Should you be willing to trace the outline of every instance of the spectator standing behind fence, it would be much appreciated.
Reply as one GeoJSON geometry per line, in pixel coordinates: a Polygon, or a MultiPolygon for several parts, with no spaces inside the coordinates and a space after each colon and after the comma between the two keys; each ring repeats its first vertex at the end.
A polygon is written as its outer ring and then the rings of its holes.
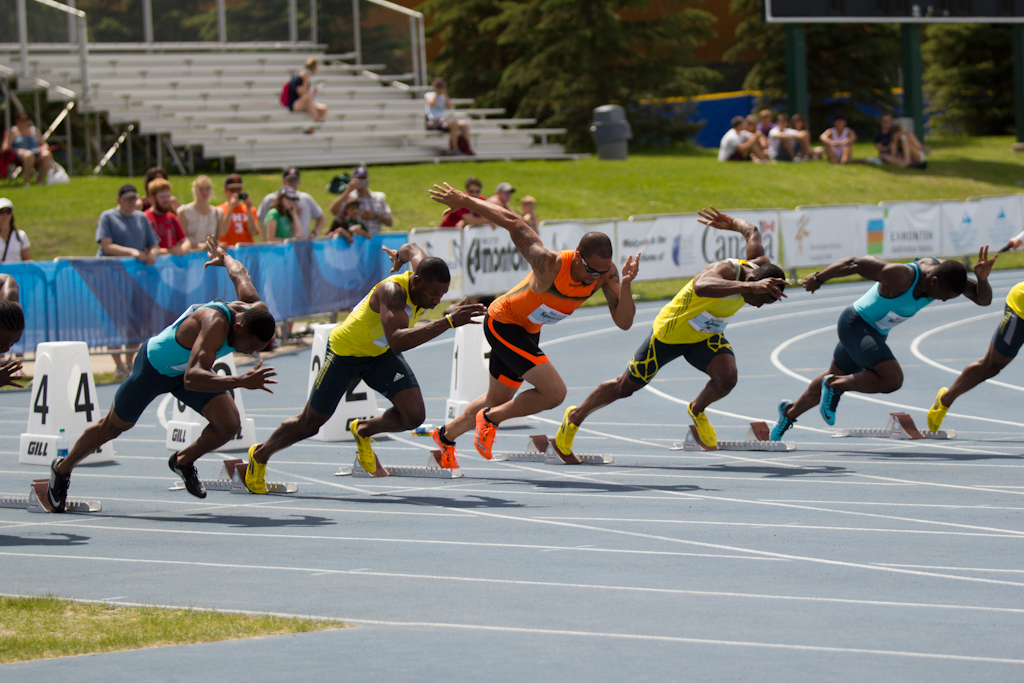
{"type": "Polygon", "coordinates": [[[153,206],[144,212],[160,240],[159,247],[159,254],[183,255],[191,249],[190,241],[171,207],[172,186],[168,180],[159,178],[150,182],[148,186],[153,206]]]}
{"type": "Polygon", "coordinates": [[[13,202],[6,198],[0,198],[0,263],[14,263],[31,260],[30,255],[30,242],[25,232],[16,228],[13,202]]]}
{"type": "Polygon", "coordinates": [[[200,174],[193,182],[191,186],[193,201],[180,207],[177,211],[177,217],[191,244],[193,249],[203,249],[209,237],[217,238],[219,225],[223,217],[223,212],[219,207],[211,206],[209,202],[212,195],[213,185],[209,177],[200,174]]]}
{"type": "Polygon", "coordinates": [[[853,146],[857,138],[855,132],[847,126],[844,114],[837,114],[833,120],[833,126],[820,135],[820,140],[823,142],[829,163],[849,164],[853,157],[853,146]]]}
{"type": "Polygon", "coordinates": [[[26,111],[21,110],[15,113],[13,124],[0,148],[0,153],[8,151],[15,153],[22,168],[22,175],[25,185],[29,185],[33,171],[37,172],[37,184],[45,184],[52,161],[51,151],[45,141],[39,136],[26,111]]]}
{"type": "MultiPolygon", "coordinates": [[[[452,209],[444,211],[439,227],[442,228],[462,228],[474,225],[488,225],[489,223],[483,218],[469,209],[465,208],[452,209]]],[[[465,181],[465,188],[467,195],[477,198],[482,198],[482,184],[479,178],[472,176],[465,181]]]]}
{"type": "Polygon", "coordinates": [[[516,190],[509,182],[500,182],[495,189],[495,194],[486,200],[491,203],[496,204],[509,211],[515,213],[510,204],[511,199],[516,190]]]}
{"type": "Polygon", "coordinates": [[[369,236],[381,233],[381,225],[391,227],[393,223],[393,217],[385,193],[369,190],[369,178],[367,169],[361,165],[353,171],[352,178],[340,197],[332,202],[332,214],[337,208],[338,212],[346,203],[341,197],[351,200],[358,200],[360,209],[359,219],[369,236]]]}
{"type": "Polygon", "coordinates": [[[353,244],[354,236],[371,237],[359,219],[360,209],[358,199],[347,199],[347,197],[338,197],[331,205],[333,209],[336,203],[340,205],[338,212],[333,221],[327,236],[333,239],[338,238],[345,239],[348,244],[353,244]],[[339,203],[345,201],[343,205],[339,203]]]}
{"type": "MultiPolygon", "coordinates": [[[[120,187],[118,193],[117,208],[104,211],[99,218],[96,233],[96,241],[101,245],[96,256],[121,257],[135,258],[145,264],[152,265],[156,261],[160,240],[146,215],[135,208],[139,196],[134,184],[125,184],[120,187]]],[[[111,353],[115,365],[115,379],[123,379],[128,376],[132,364],[128,357],[120,353],[111,353]]]]}
{"type": "MultiPolygon", "coordinates": [[[[147,170],[143,182],[144,195],[137,202],[136,209],[144,212],[153,206],[153,201],[149,186],[152,181],[158,179],[169,180],[169,175],[163,167],[157,166],[147,170]]],[[[177,212],[181,205],[180,199],[172,195],[171,198],[171,205],[172,211],[177,212]]]]}
{"type": "Polygon", "coordinates": [[[301,237],[298,207],[299,197],[297,191],[290,187],[285,187],[278,192],[277,196],[267,214],[267,218],[263,232],[263,241],[268,242],[280,242],[287,239],[297,239],[301,237]]]}
{"type": "Polygon", "coordinates": [[[255,213],[250,196],[244,191],[243,179],[237,174],[230,174],[225,179],[224,191],[227,201],[218,206],[223,216],[218,232],[220,243],[229,246],[242,243],[252,243],[259,230],[255,213]]]}
{"type": "Polygon", "coordinates": [[[448,116],[449,104],[449,99],[446,89],[446,83],[445,79],[438,77],[432,83],[433,90],[425,93],[424,97],[426,104],[426,130],[437,130],[449,132],[449,154],[462,154],[473,155],[471,144],[470,131],[468,124],[465,120],[453,119],[448,116]]]}
{"type": "MultiPolygon", "coordinates": [[[[283,171],[282,189],[289,188],[294,189],[298,196],[297,205],[299,220],[298,225],[299,231],[295,238],[306,238],[318,236],[326,221],[326,216],[321,208],[312,196],[299,190],[301,180],[300,171],[296,168],[290,168],[283,171]],[[310,230],[310,220],[315,220],[315,226],[310,230]]],[[[262,231],[269,211],[278,196],[279,192],[271,192],[261,200],[257,213],[257,217],[262,231]]]]}
{"type": "MultiPolygon", "coordinates": [[[[286,84],[282,99],[282,103],[294,112],[306,112],[312,119],[315,124],[324,121],[328,114],[328,106],[316,102],[315,97],[320,87],[311,87],[311,77],[316,74],[320,61],[316,58],[310,58],[305,61],[303,69],[286,84]]],[[[312,133],[315,129],[311,128],[307,132],[312,133]]]]}

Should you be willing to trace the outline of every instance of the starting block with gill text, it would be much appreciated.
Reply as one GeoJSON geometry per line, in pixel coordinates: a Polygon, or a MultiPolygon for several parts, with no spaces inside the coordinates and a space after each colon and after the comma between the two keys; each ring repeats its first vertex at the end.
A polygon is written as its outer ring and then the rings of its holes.
{"type": "Polygon", "coordinates": [[[751,422],[745,440],[717,440],[717,445],[713,447],[707,445],[700,439],[695,425],[689,425],[685,441],[672,444],[669,450],[702,451],[714,451],[718,450],[782,452],[795,450],[796,446],[795,442],[787,441],[770,441],[770,430],[765,422],[751,422]]]}
{"type": "MultiPolygon", "coordinates": [[[[349,429],[351,421],[358,419],[369,419],[379,415],[375,393],[361,380],[356,386],[349,389],[343,396],[334,413],[311,439],[328,442],[347,441],[355,441],[349,429]]],[[[307,388],[307,396],[311,393],[327,354],[330,333],[337,325],[327,323],[313,326],[314,332],[307,388]]]]}
{"type": "MultiPolygon", "coordinates": [[[[250,493],[244,483],[244,479],[247,463],[240,459],[230,459],[224,461],[220,473],[216,479],[199,479],[207,491],[225,491],[242,494],[250,493]]],[[[267,493],[289,494],[297,492],[297,484],[292,482],[284,483],[267,481],[265,485],[267,493]]],[[[178,480],[168,489],[172,491],[185,490],[184,482],[178,480]]]]}
{"type": "MultiPolygon", "coordinates": [[[[172,403],[172,416],[167,425],[165,446],[168,450],[178,451],[196,440],[208,423],[207,419],[169,394],[166,399],[172,403]]],[[[254,420],[246,415],[242,394],[243,390],[239,388],[230,392],[237,408],[240,420],[240,429],[232,439],[215,450],[219,452],[245,450],[257,443],[254,420]]],[[[234,376],[238,374],[232,354],[228,354],[216,360],[212,368],[214,372],[228,376],[234,376]]]]}
{"type": "MultiPolygon", "coordinates": [[[[490,380],[488,366],[491,350],[483,331],[483,325],[469,324],[458,327],[455,331],[449,399],[446,401],[445,414],[446,421],[454,420],[461,415],[472,401],[487,393],[490,380]]],[[[529,426],[526,416],[504,420],[501,424],[502,428],[529,426]]]]}
{"type": "MultiPolygon", "coordinates": [[[[54,512],[48,501],[47,493],[48,479],[37,479],[32,482],[28,496],[20,496],[0,495],[0,508],[24,509],[29,512],[38,513],[49,513],[54,512]]],[[[65,507],[66,512],[80,513],[97,512],[101,510],[101,502],[94,501],[66,500],[65,507]]]]}
{"type": "Polygon", "coordinates": [[[495,453],[492,461],[527,462],[538,462],[556,465],[576,465],[580,464],[595,465],[609,464],[614,461],[611,455],[577,454],[571,452],[567,455],[560,453],[555,447],[555,438],[544,435],[533,435],[528,438],[526,450],[521,453],[495,453]]]}
{"type": "Polygon", "coordinates": [[[351,467],[345,466],[339,469],[335,476],[351,476],[363,478],[368,477],[388,477],[433,478],[451,479],[460,478],[464,476],[459,468],[445,468],[441,466],[441,451],[433,450],[425,467],[403,466],[384,466],[377,457],[376,464],[376,471],[371,474],[362,467],[357,458],[351,467]]]}
{"type": "MultiPolygon", "coordinates": [[[[87,346],[85,342],[45,342],[37,345],[35,370],[30,393],[29,415],[26,432],[20,436],[19,463],[33,465],[48,466],[57,455],[57,442],[60,429],[64,429],[69,448],[79,439],[83,432],[104,414],[104,409],[99,405],[87,346]]],[[[109,442],[82,460],[80,464],[94,464],[112,462],[114,453],[113,442],[109,442]]]]}
{"type": "Polygon", "coordinates": [[[953,430],[940,430],[936,432],[931,432],[927,430],[919,430],[909,414],[902,412],[890,413],[890,417],[885,428],[849,428],[839,429],[833,434],[833,438],[852,437],[873,437],[916,440],[921,439],[927,439],[944,440],[955,439],[957,433],[953,430]]]}

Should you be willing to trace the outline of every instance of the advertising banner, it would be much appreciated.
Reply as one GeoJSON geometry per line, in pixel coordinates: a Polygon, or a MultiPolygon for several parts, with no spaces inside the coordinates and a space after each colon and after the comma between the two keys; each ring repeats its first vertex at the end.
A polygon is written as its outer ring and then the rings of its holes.
{"type": "MultiPolygon", "coordinates": [[[[540,224],[540,236],[545,247],[554,251],[560,251],[574,249],[578,246],[580,240],[586,233],[594,231],[604,233],[611,239],[613,247],[613,257],[617,256],[616,229],[617,219],[612,219],[596,221],[545,221],[540,224]]],[[[615,257],[615,262],[619,262],[615,257]]]]}
{"type": "Polygon", "coordinates": [[[463,235],[463,229],[413,229],[409,235],[409,241],[419,245],[430,256],[442,258],[448,266],[451,277],[451,281],[449,289],[443,300],[461,300],[464,296],[464,266],[462,245],[463,235]]]}
{"type": "Polygon", "coordinates": [[[519,253],[506,230],[483,226],[463,229],[463,245],[465,276],[463,281],[464,293],[469,296],[483,294],[501,294],[512,288],[530,272],[531,267],[524,257],[519,253]]]}
{"type": "Polygon", "coordinates": [[[951,256],[976,253],[981,246],[988,244],[993,251],[1002,248],[1008,240],[1024,230],[1022,224],[1020,195],[1008,195],[1008,196],[971,199],[965,202],[941,202],[943,213],[943,249],[945,254],[951,256]]]}
{"type": "Polygon", "coordinates": [[[862,217],[866,220],[867,240],[867,254],[886,259],[909,259],[922,256],[943,254],[942,233],[942,208],[935,202],[892,202],[879,204],[878,208],[867,206],[861,208],[862,217]]]}
{"type": "Polygon", "coordinates": [[[793,211],[779,212],[783,241],[784,263],[788,267],[817,266],[827,264],[846,256],[865,254],[867,237],[866,222],[862,220],[857,205],[840,206],[820,206],[799,207],[793,211]]]}

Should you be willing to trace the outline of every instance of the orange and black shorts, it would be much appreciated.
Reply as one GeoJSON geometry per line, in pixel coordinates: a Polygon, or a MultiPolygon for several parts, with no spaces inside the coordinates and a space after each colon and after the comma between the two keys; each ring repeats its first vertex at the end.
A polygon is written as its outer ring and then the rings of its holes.
{"type": "Polygon", "coordinates": [[[549,361],[539,346],[539,333],[530,333],[520,326],[498,322],[488,315],[483,322],[485,336],[490,345],[489,371],[492,376],[509,387],[517,388],[523,383],[523,377],[530,369],[549,361]]]}

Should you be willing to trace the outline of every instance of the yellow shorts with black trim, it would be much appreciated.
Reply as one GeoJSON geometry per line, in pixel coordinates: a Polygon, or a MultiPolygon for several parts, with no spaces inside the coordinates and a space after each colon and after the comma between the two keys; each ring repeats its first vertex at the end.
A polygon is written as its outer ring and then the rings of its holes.
{"type": "Polygon", "coordinates": [[[684,344],[669,344],[656,339],[652,331],[637,350],[627,368],[627,376],[633,381],[641,385],[647,385],[655,376],[661,367],[681,356],[685,358],[690,365],[702,372],[706,372],[708,366],[713,358],[721,354],[735,355],[731,346],[722,334],[714,334],[699,342],[684,344]]]}

